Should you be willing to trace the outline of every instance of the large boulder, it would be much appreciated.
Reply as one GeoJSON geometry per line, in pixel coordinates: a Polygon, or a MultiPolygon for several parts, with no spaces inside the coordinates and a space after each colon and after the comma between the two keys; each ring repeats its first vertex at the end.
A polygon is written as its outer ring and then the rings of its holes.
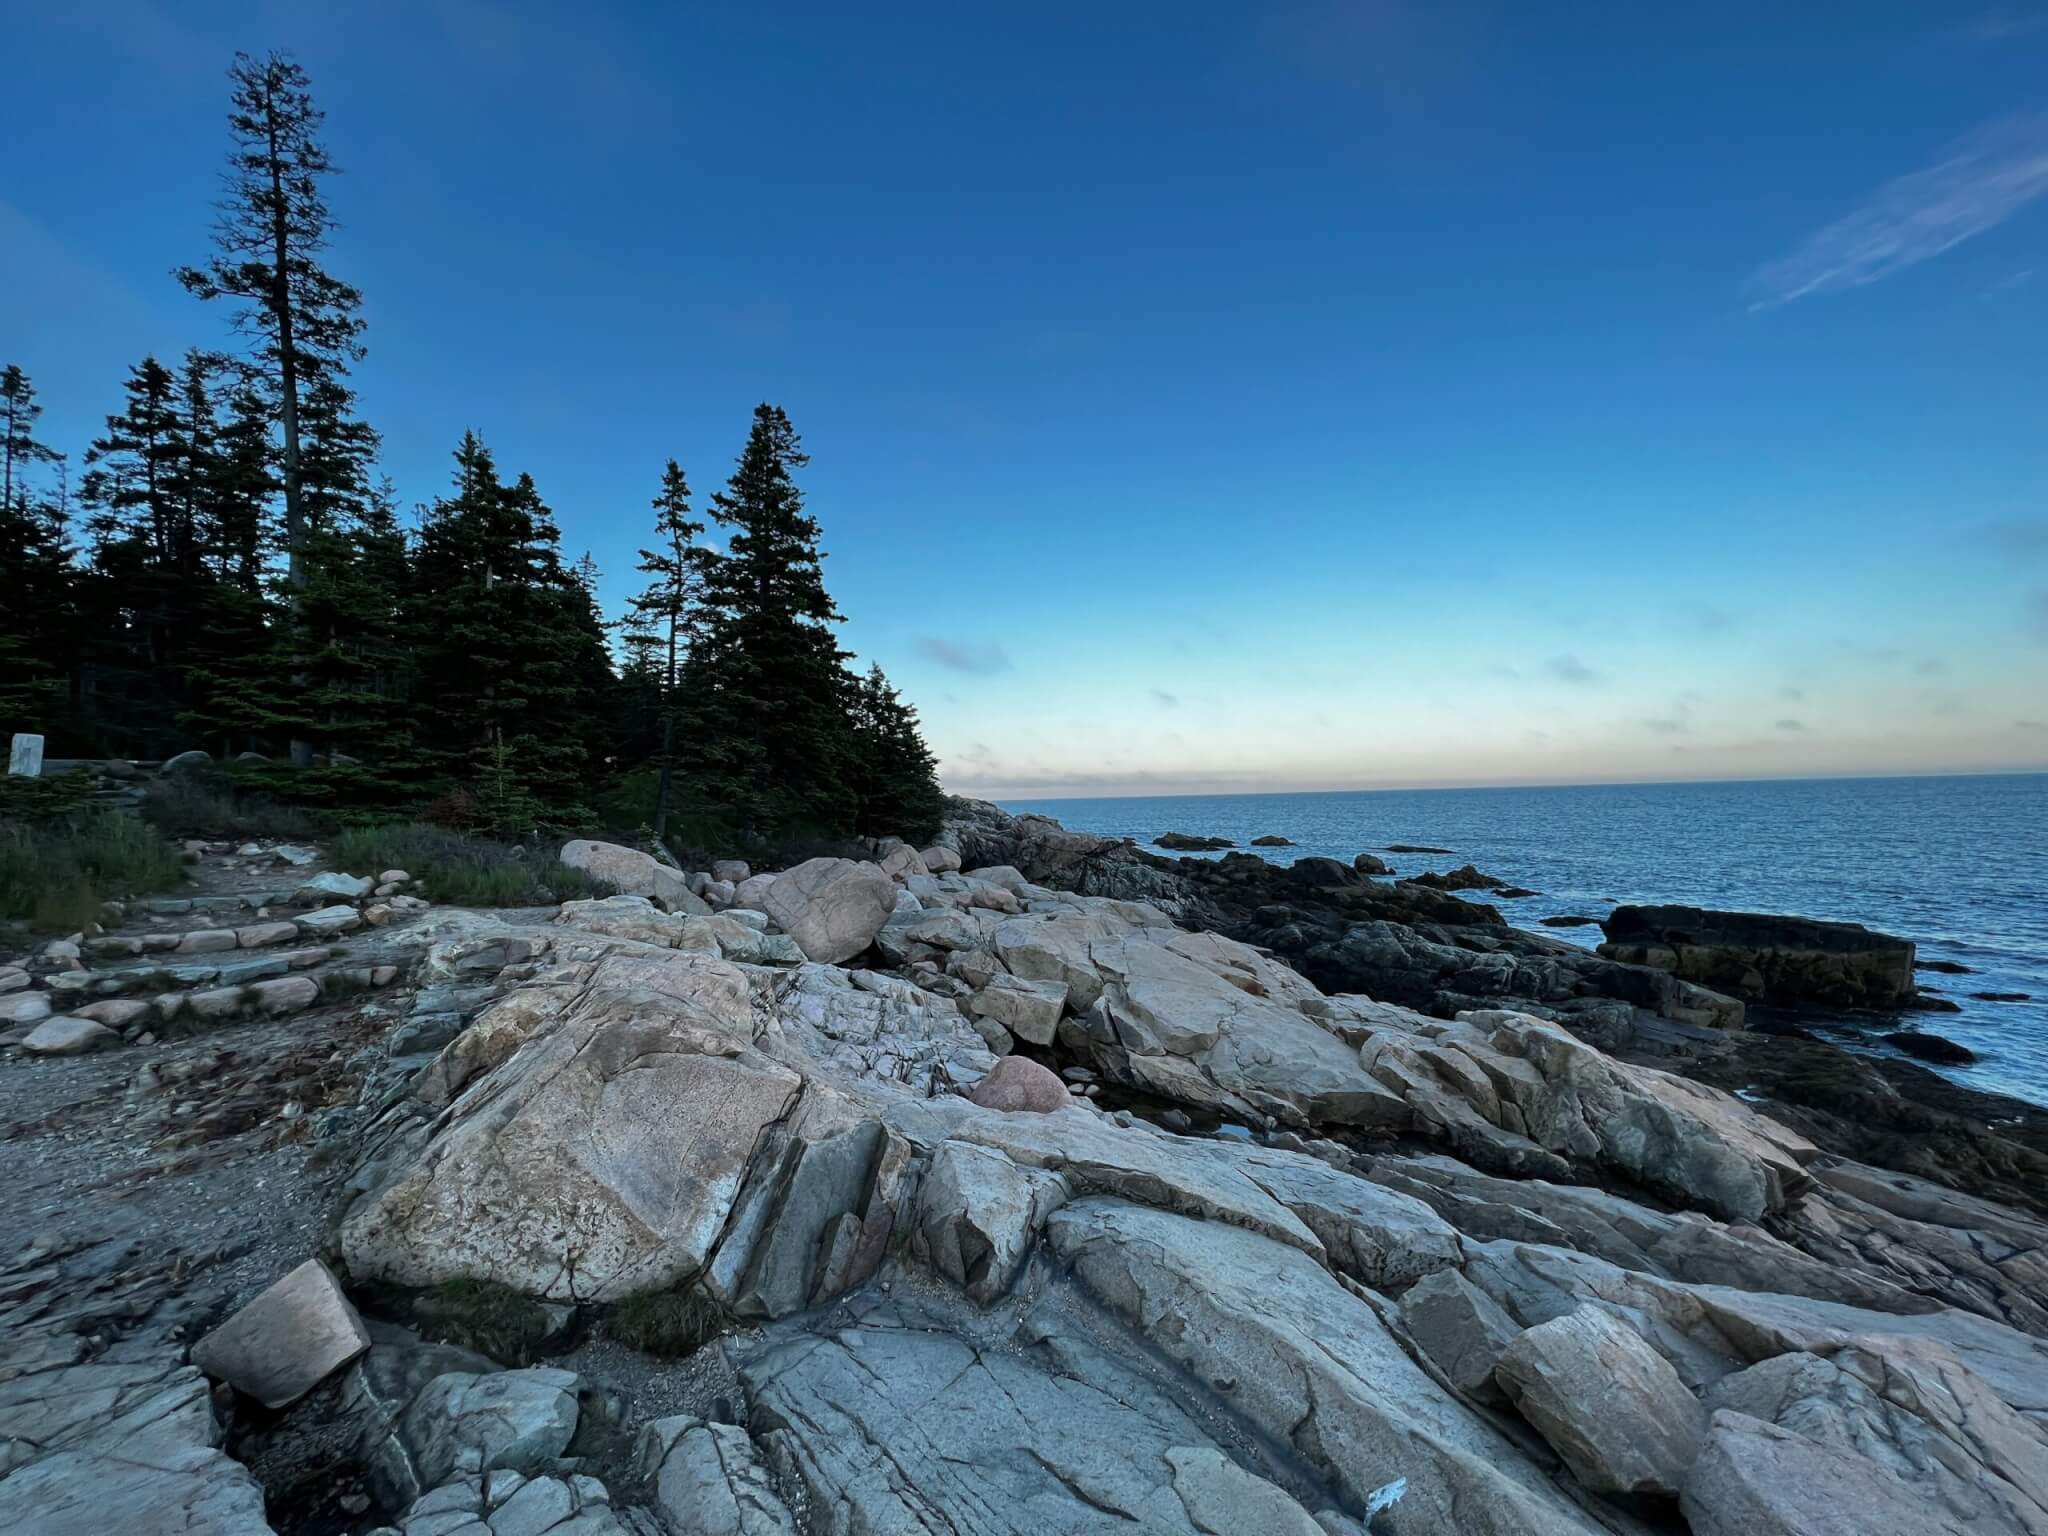
{"type": "Polygon", "coordinates": [[[587,839],[566,841],[557,857],[562,864],[583,873],[620,894],[642,896],[656,902],[666,910],[700,913],[709,909],[689,891],[685,876],[644,852],[613,843],[587,839]]]}
{"type": "MultiPolygon", "coordinates": [[[[413,1286],[486,1278],[555,1301],[602,1301],[673,1287],[701,1272],[722,1235],[760,1136],[794,1104],[802,1078],[755,1049],[746,976],[726,962],[696,956],[614,955],[598,963],[573,1014],[520,1020],[536,1033],[503,1041],[508,1055],[491,1075],[489,1113],[454,1117],[392,1183],[358,1203],[341,1223],[341,1250],[353,1277],[413,1286]]],[[[493,1009],[467,1031],[491,1039],[493,1009]]]]}
{"type": "Polygon", "coordinates": [[[1021,1040],[1040,1045],[1051,1045],[1068,997],[1064,982],[1025,980],[1012,975],[996,974],[968,1001],[969,1010],[975,1015],[993,1020],[1021,1040]]]}
{"type": "Polygon", "coordinates": [[[969,1091],[969,1100],[979,1106],[1005,1112],[1051,1113],[1062,1108],[1071,1101],[1065,1083],[1048,1069],[1024,1057],[1009,1055],[1000,1059],[993,1070],[969,1091]]]}
{"type": "Polygon", "coordinates": [[[747,1432],[737,1425],[713,1423],[687,1415],[654,1420],[644,1427],[634,1445],[638,1468],[666,1530],[696,1536],[797,1536],[797,1528],[747,1432]]]}
{"type": "Polygon", "coordinates": [[[1683,1491],[1680,1505],[1694,1536],[1962,1536],[1969,1527],[1947,1518],[1937,1506],[1915,1494],[1895,1473],[1844,1447],[1826,1444],[1725,1409],[1714,1414],[1707,1440],[1683,1491]]]}
{"type": "Polygon", "coordinates": [[[60,1015],[43,1019],[21,1040],[21,1049],[33,1055],[69,1055],[86,1053],[116,1043],[120,1037],[114,1030],[88,1018],[60,1015]]]}
{"type": "Polygon", "coordinates": [[[353,902],[370,895],[376,883],[369,877],[359,877],[340,872],[326,872],[311,878],[300,885],[294,894],[294,904],[319,907],[334,901],[353,902]]]}
{"type": "Polygon", "coordinates": [[[1501,1403],[1506,1398],[1493,1377],[1496,1367],[1521,1330],[1497,1303],[1463,1277],[1456,1268],[1446,1267],[1422,1277],[1400,1297],[1400,1317],[1431,1362],[1457,1387],[1483,1403],[1501,1403]]]}
{"type": "Polygon", "coordinates": [[[579,1379],[572,1371],[541,1367],[482,1374],[454,1372],[431,1379],[404,1411],[393,1433],[383,1442],[370,1470],[372,1480],[386,1499],[403,1503],[463,1475],[479,1475],[502,1469],[528,1474],[548,1470],[567,1449],[579,1425],[579,1379]]]}
{"type": "Polygon", "coordinates": [[[878,867],[894,879],[905,880],[915,876],[925,876],[933,873],[918,851],[906,844],[894,847],[878,858],[878,867]]]}
{"type": "Polygon", "coordinates": [[[61,1452],[0,1481],[0,1530],[27,1536],[107,1536],[111,1533],[174,1533],[178,1536],[270,1536],[263,1491],[247,1468],[218,1449],[143,1436],[100,1450],[61,1452]]]}
{"type": "Polygon", "coordinates": [[[1044,1220],[1071,1192],[1061,1175],[1017,1166],[1001,1153],[951,1139],[938,1147],[919,1192],[913,1250],[931,1267],[979,1302],[991,1303],[1008,1293],[1044,1220]]]}
{"type": "Polygon", "coordinates": [[[1616,1061],[1549,1021],[1503,1010],[1468,1011],[1450,1024],[1366,1000],[1328,999],[1328,1022],[1359,1043],[1364,1068],[1404,1104],[1417,1131],[1491,1173],[1565,1181],[1603,1169],[1619,1172],[1690,1207],[1725,1219],[1755,1221],[1782,1209],[1820,1150],[1799,1135],[1726,1095],[1663,1072],[1616,1061]]]}
{"type": "Polygon", "coordinates": [[[839,858],[814,858],[778,875],[766,893],[762,907],[781,929],[794,938],[809,960],[835,964],[858,954],[869,946],[895,911],[897,891],[889,875],[876,865],[839,858]]]}
{"type": "Polygon", "coordinates": [[[1688,906],[1619,906],[1602,924],[1607,942],[1600,946],[1602,956],[1627,964],[1644,965],[1733,996],[1776,1005],[1896,1007],[1915,995],[1914,943],[1849,923],[1756,913],[1707,910],[1688,906]]]}
{"type": "Polygon", "coordinates": [[[1671,1366],[1632,1329],[1603,1310],[1587,1306],[1522,1333],[1507,1347],[1494,1371],[1499,1386],[1587,1486],[1603,1493],[1677,1495],[1699,1452],[1707,1414],[1671,1366]]]}
{"type": "Polygon", "coordinates": [[[766,912],[766,895],[779,877],[776,873],[764,872],[751,875],[746,879],[736,883],[731,898],[731,904],[734,908],[766,912]]]}
{"type": "Polygon", "coordinates": [[[51,1017],[53,1010],[50,998],[46,993],[33,991],[17,991],[0,997],[0,1027],[32,1025],[51,1017]]]}
{"type": "Polygon", "coordinates": [[[1314,988],[1245,947],[1207,934],[1175,934],[1170,931],[1137,931],[1089,945],[1089,957],[1104,983],[1099,1005],[1083,1021],[1083,1042],[1099,1068],[1119,1081],[1157,1095],[1241,1116],[1270,1117],[1286,1122],[1404,1130],[1410,1118],[1405,1105],[1361,1066],[1358,1051],[1296,1004],[1314,998],[1314,988]]]}
{"type": "Polygon", "coordinates": [[[192,1348],[192,1361],[210,1376],[223,1381],[270,1409],[284,1408],[366,1351],[372,1340],[325,1264],[311,1258],[279,1279],[192,1348]]]}

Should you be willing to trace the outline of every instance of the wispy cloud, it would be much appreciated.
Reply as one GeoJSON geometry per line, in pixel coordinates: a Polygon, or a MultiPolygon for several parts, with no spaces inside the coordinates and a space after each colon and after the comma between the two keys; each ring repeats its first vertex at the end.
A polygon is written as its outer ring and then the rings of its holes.
{"type": "Polygon", "coordinates": [[[2048,32],[2048,9],[2036,11],[2021,11],[1997,9],[1985,13],[1960,27],[1960,34],[1969,41],[1983,43],[1999,42],[2026,35],[2048,32]]]}
{"type": "Polygon", "coordinates": [[[1778,695],[1782,699],[1789,701],[1803,701],[1806,697],[1806,690],[1801,687],[1788,685],[1779,688],[1778,695]]]}
{"type": "Polygon", "coordinates": [[[964,643],[936,636],[927,635],[916,638],[915,647],[919,654],[943,667],[971,674],[988,675],[1009,671],[1013,667],[1010,659],[999,644],[964,643]]]}
{"type": "Polygon", "coordinates": [[[1993,121],[1953,144],[1935,164],[1885,183],[1864,206],[1818,231],[1790,255],[1759,267],[1750,283],[1757,296],[1751,308],[1768,308],[1810,295],[1861,287],[1912,267],[1994,227],[2048,190],[2048,114],[2030,113],[1993,121]]]}
{"type": "Polygon", "coordinates": [[[1658,717],[1644,720],[1640,722],[1644,729],[1659,735],[1668,735],[1683,734],[1689,730],[1689,726],[1684,720],[1672,717],[1658,717]]]}
{"type": "Polygon", "coordinates": [[[1576,685],[1589,685],[1601,682],[1604,676],[1574,654],[1562,654],[1551,658],[1544,663],[1546,671],[1555,678],[1576,685]]]}
{"type": "Polygon", "coordinates": [[[1917,675],[1929,677],[1945,676],[1949,671],[1948,662],[1938,657],[1926,657],[1916,663],[1913,670],[1917,675]]]}
{"type": "Polygon", "coordinates": [[[1149,691],[1153,699],[1163,705],[1170,707],[1177,707],[1181,701],[1177,695],[1162,689],[1154,688],[1149,691]]]}
{"type": "Polygon", "coordinates": [[[2048,519],[2012,520],[1984,525],[1973,531],[1973,537],[2003,554],[2021,556],[2048,555],[2048,519]]]}
{"type": "Polygon", "coordinates": [[[1782,732],[1795,733],[1804,732],[1807,728],[1804,722],[1796,718],[1784,717],[1774,721],[1775,728],[1782,732]]]}

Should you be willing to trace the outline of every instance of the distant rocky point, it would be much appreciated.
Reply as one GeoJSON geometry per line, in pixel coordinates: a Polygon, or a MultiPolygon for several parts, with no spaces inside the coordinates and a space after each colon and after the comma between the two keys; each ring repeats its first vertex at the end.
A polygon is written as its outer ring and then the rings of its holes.
{"type": "Polygon", "coordinates": [[[1383,851],[1400,854],[1419,854],[1452,855],[1456,851],[1446,848],[1427,845],[1395,844],[1386,846],[1383,851]]]}
{"type": "Polygon", "coordinates": [[[1296,846],[1293,840],[1283,836],[1272,834],[1256,837],[1251,840],[1251,845],[1255,847],[1285,847],[1296,846]]]}
{"type": "Polygon", "coordinates": [[[1450,891],[1476,889],[1497,891],[1509,887],[1506,881],[1479,871],[1474,865],[1468,863],[1447,873],[1425,873],[1411,877],[1413,883],[1423,885],[1435,890],[1450,891]]]}
{"type": "Polygon", "coordinates": [[[1168,832],[1154,839],[1154,846],[1178,852],[1206,852],[1227,850],[1235,847],[1234,841],[1226,838],[1196,835],[1177,832],[1168,832]]]}

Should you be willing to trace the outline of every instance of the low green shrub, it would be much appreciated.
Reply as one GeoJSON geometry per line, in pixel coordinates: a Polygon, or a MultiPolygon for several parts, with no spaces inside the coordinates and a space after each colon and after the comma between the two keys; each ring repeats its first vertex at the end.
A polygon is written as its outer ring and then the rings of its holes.
{"type": "Polygon", "coordinates": [[[300,839],[313,837],[316,827],[304,810],[240,788],[223,773],[183,773],[149,783],[142,808],[142,815],[169,836],[224,840],[252,838],[300,839]]]}
{"type": "Polygon", "coordinates": [[[84,813],[90,806],[94,786],[92,777],[82,769],[59,775],[0,775],[0,819],[34,824],[84,813]]]}
{"type": "Polygon", "coordinates": [[[185,878],[183,858],[152,826],[114,810],[88,810],[39,822],[14,819],[0,820],[0,919],[26,920],[42,931],[72,932],[97,919],[104,903],[111,899],[175,889],[185,878]]]}
{"type": "Polygon", "coordinates": [[[687,1357],[725,1330],[725,1319],[719,1307],[708,1298],[693,1291],[646,1294],[629,1298],[614,1305],[604,1317],[602,1332],[623,1345],[663,1359],[687,1357]]]}
{"type": "Polygon", "coordinates": [[[414,1320],[423,1336],[477,1350],[498,1361],[521,1367],[537,1363],[551,1345],[560,1344],[558,1321],[541,1302],[500,1283],[477,1279],[452,1279],[411,1299],[414,1320]]]}
{"type": "Polygon", "coordinates": [[[477,907],[533,906],[610,894],[612,888],[560,863],[550,854],[421,822],[408,822],[344,829],[329,842],[334,865],[350,872],[373,875],[397,867],[414,876],[419,894],[436,903],[477,907]]]}

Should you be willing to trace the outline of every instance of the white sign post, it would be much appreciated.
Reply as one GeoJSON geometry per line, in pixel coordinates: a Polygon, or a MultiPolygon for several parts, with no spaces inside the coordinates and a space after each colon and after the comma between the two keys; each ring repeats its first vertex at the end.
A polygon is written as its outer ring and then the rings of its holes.
{"type": "Polygon", "coordinates": [[[42,770],[44,751],[44,736],[37,734],[20,733],[13,736],[8,770],[10,776],[39,777],[42,770]]]}

